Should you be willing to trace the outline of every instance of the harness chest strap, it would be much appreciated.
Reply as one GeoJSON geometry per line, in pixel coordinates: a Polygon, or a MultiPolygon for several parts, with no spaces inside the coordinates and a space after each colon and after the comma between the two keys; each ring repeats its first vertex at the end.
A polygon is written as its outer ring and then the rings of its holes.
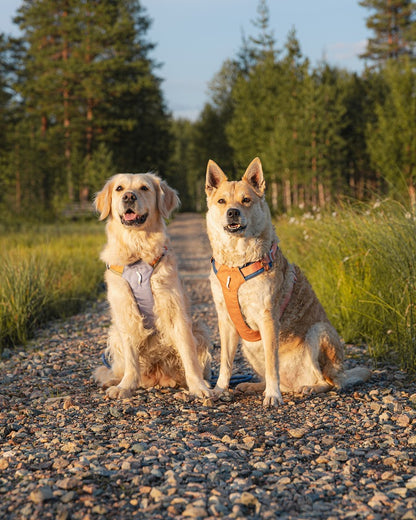
{"type": "Polygon", "coordinates": [[[221,284],[222,289],[226,305],[229,315],[239,334],[245,340],[253,342],[261,339],[260,332],[252,329],[247,325],[242,315],[238,299],[238,289],[246,280],[238,267],[230,268],[222,264],[217,271],[216,275],[221,284]]]}
{"type": "MultiPolygon", "coordinates": [[[[238,299],[238,289],[244,282],[256,276],[269,270],[273,264],[277,248],[277,244],[274,243],[269,254],[259,261],[251,263],[241,268],[237,267],[228,267],[225,265],[218,266],[214,259],[211,260],[214,272],[221,283],[222,290],[229,315],[235,326],[240,336],[245,340],[253,342],[261,339],[260,332],[252,329],[247,325],[242,315],[238,299]]],[[[290,274],[292,281],[291,286],[280,306],[280,317],[282,316],[291,298],[296,277],[293,265],[290,265],[290,274]]]]}
{"type": "Polygon", "coordinates": [[[147,263],[141,260],[125,266],[119,265],[107,265],[107,268],[127,281],[137,305],[139,311],[143,317],[145,328],[153,328],[155,323],[155,317],[153,309],[154,305],[154,299],[150,283],[150,279],[156,267],[162,259],[168,249],[165,246],[162,254],[150,263],[147,263]]]}
{"type": "MultiPolygon", "coordinates": [[[[106,264],[106,268],[111,271],[115,273],[115,274],[122,275],[124,270],[126,266],[122,265],[112,264],[106,264]]],[[[166,253],[168,248],[165,245],[163,248],[162,254],[154,259],[153,261],[148,264],[154,269],[162,259],[166,253]]],[[[129,265],[134,265],[136,262],[132,264],[129,265]]]]}

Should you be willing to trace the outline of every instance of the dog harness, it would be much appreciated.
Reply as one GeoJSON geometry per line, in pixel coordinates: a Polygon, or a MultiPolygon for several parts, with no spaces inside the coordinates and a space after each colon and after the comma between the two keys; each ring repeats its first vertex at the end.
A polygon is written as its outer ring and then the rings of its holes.
{"type": "Polygon", "coordinates": [[[154,301],[153,294],[151,289],[150,280],[154,270],[168,250],[165,246],[162,254],[149,264],[142,260],[124,266],[120,265],[106,265],[107,269],[124,278],[128,283],[136,302],[139,311],[143,317],[145,328],[153,328],[155,323],[154,306],[154,301]]]}
{"type": "MultiPolygon", "coordinates": [[[[274,242],[269,252],[259,261],[249,263],[242,267],[230,267],[218,264],[213,257],[211,260],[213,270],[220,282],[228,312],[233,323],[242,339],[252,342],[261,340],[260,332],[252,329],[247,325],[242,314],[238,299],[238,289],[243,283],[252,278],[270,270],[273,265],[278,245],[274,242]]],[[[280,307],[280,317],[282,316],[290,300],[296,278],[294,268],[291,264],[292,280],[293,282],[280,307]]]]}

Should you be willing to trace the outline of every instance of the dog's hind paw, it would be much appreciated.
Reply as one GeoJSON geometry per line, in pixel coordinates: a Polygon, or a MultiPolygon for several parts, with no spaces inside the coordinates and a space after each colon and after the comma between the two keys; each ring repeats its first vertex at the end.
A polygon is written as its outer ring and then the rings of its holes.
{"type": "Polygon", "coordinates": [[[301,387],[298,392],[299,393],[303,396],[310,396],[314,394],[324,393],[334,388],[334,386],[328,383],[324,382],[324,383],[307,386],[307,385],[301,387]]]}
{"type": "Polygon", "coordinates": [[[109,398],[114,399],[124,399],[129,398],[132,396],[133,392],[132,390],[124,388],[117,386],[111,386],[106,390],[106,394],[109,398]]]}
{"type": "Polygon", "coordinates": [[[236,390],[239,392],[247,394],[253,394],[263,392],[265,389],[265,384],[264,382],[260,382],[258,383],[241,383],[237,385],[236,390]]]}

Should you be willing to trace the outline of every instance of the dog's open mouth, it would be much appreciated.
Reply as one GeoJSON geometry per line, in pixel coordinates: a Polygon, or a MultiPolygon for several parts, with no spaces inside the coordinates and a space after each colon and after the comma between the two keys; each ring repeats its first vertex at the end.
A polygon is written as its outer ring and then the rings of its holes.
{"type": "Polygon", "coordinates": [[[241,224],[237,223],[230,223],[232,224],[228,224],[224,229],[228,232],[232,233],[236,233],[243,232],[246,228],[246,226],[242,226],[241,224]]]}
{"type": "Polygon", "coordinates": [[[125,213],[125,214],[120,217],[123,224],[127,226],[142,225],[146,220],[148,216],[148,213],[144,213],[143,215],[140,215],[136,213],[131,209],[127,209],[125,213]]]}

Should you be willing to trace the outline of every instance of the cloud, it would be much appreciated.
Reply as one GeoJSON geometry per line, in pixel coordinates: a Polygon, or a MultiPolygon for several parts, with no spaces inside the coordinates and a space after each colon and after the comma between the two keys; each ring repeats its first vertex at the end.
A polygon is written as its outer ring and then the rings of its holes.
{"type": "Polygon", "coordinates": [[[363,40],[356,42],[338,42],[328,45],[328,54],[330,59],[335,61],[342,62],[349,61],[357,58],[361,54],[365,51],[367,44],[367,40],[363,40]]]}

